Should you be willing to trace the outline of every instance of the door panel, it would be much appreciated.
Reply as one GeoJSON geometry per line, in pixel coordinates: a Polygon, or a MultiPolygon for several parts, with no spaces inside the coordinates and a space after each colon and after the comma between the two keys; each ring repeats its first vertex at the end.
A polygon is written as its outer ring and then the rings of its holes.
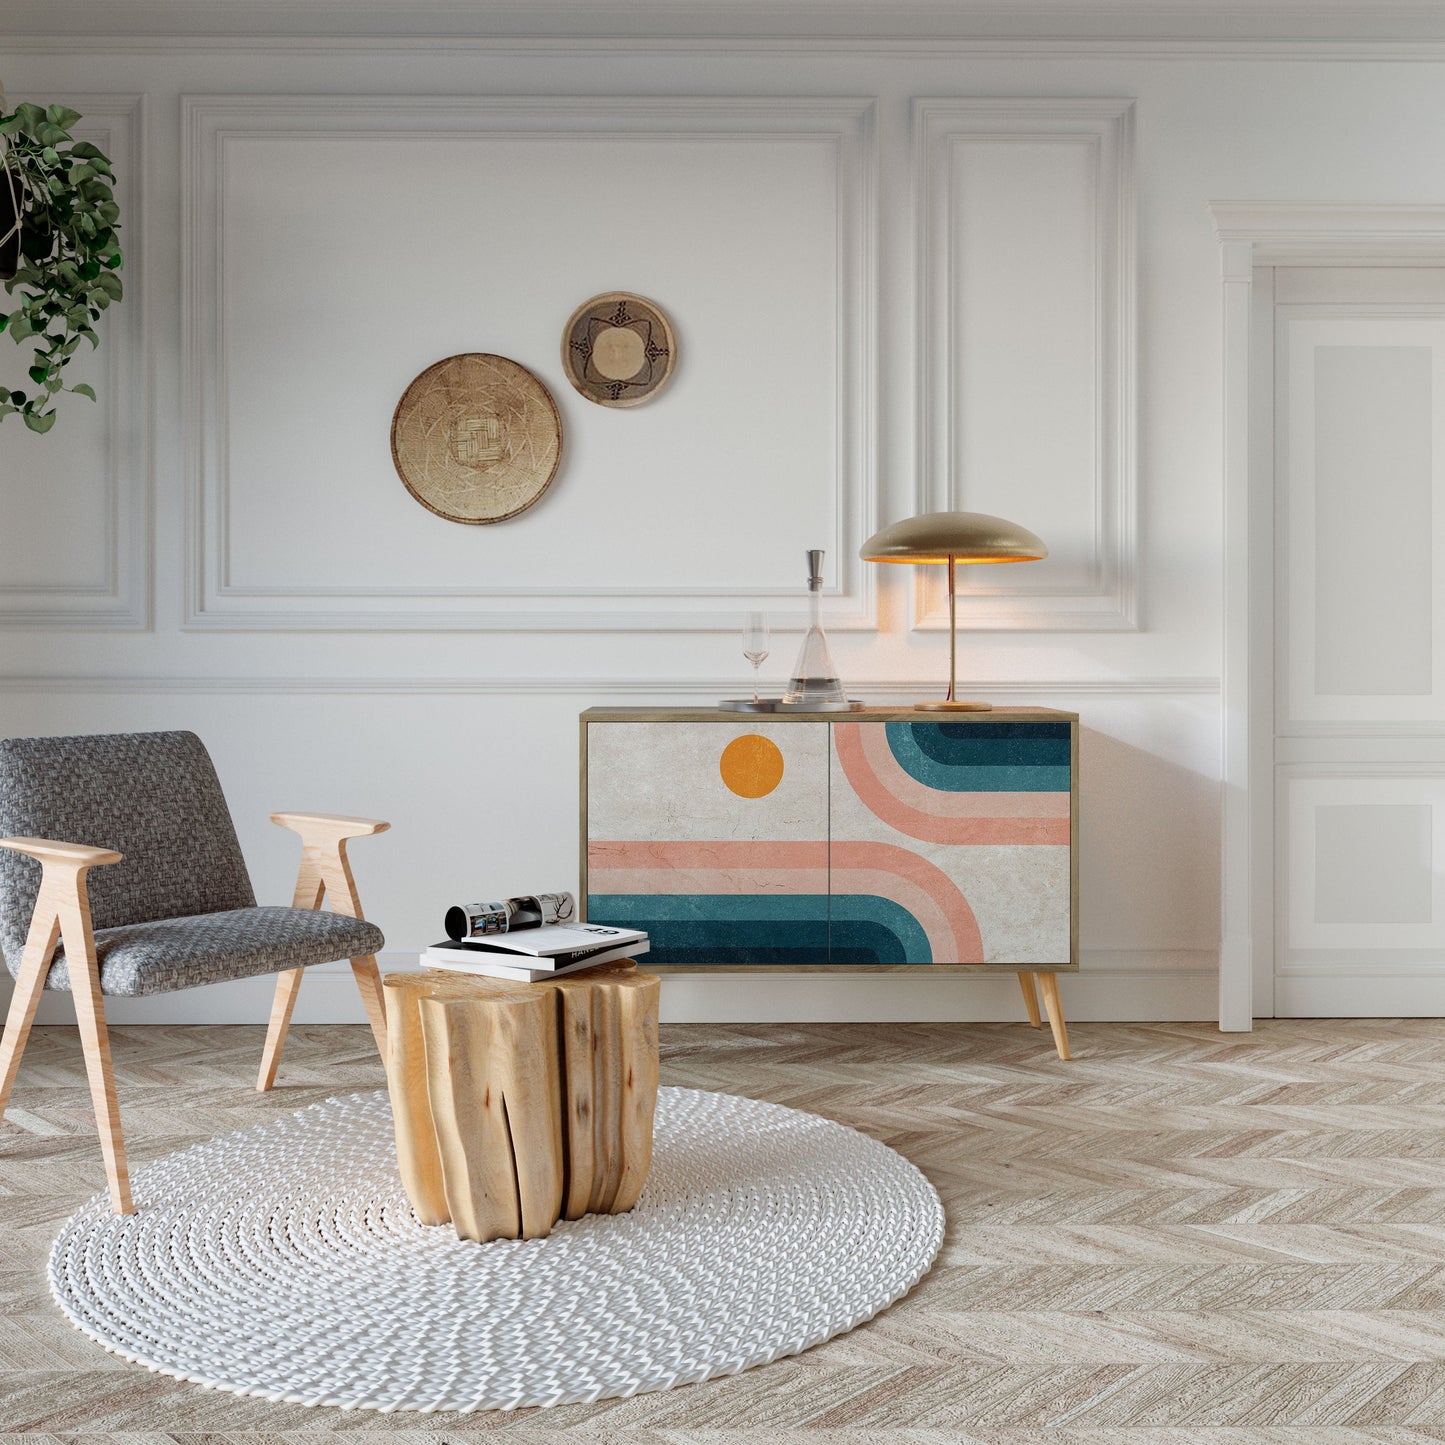
{"type": "Polygon", "coordinates": [[[828,962],[828,725],[820,722],[594,722],[588,726],[588,917],[589,921],[646,929],[651,939],[648,963],[716,965],[808,965],[828,962]]]}
{"type": "Polygon", "coordinates": [[[1433,585],[1445,548],[1445,507],[1435,506],[1445,442],[1445,316],[1319,315],[1319,308],[1279,307],[1282,406],[1281,475],[1286,526],[1280,597],[1284,723],[1327,721],[1377,722],[1445,718],[1445,589],[1433,585]]]}
{"type": "Polygon", "coordinates": [[[1071,731],[1068,722],[968,722],[840,722],[833,725],[830,864],[833,907],[830,935],[834,962],[1070,965],[1070,797],[1071,731]]]}
{"type": "Polygon", "coordinates": [[[1274,1011],[1286,1015],[1436,1013],[1445,983],[1445,822],[1445,779],[1430,739],[1445,732],[1445,373],[1445,269],[1281,269],[1274,274],[1276,710],[1274,1011]]]}

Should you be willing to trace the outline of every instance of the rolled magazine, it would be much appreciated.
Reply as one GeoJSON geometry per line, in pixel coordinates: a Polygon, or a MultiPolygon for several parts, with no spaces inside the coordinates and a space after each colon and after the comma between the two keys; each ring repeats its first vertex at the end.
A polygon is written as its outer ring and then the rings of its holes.
{"type": "Polygon", "coordinates": [[[577,913],[575,897],[570,891],[519,896],[498,901],[451,906],[446,911],[444,925],[448,937],[455,941],[479,939],[541,927],[575,922],[577,913]]]}

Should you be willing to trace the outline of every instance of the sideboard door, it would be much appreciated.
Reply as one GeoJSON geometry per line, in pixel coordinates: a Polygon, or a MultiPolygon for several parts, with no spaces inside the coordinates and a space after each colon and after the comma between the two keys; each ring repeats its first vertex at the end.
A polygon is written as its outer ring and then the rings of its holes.
{"type": "Polygon", "coordinates": [[[829,726],[826,722],[698,721],[588,722],[586,750],[587,920],[647,930],[652,941],[647,964],[789,966],[825,964],[828,960],[828,830],[829,726]]]}
{"type": "Polygon", "coordinates": [[[1071,966],[1071,843],[1072,733],[1069,721],[844,721],[831,725],[831,964],[962,964],[1064,968],[1071,966]]]}

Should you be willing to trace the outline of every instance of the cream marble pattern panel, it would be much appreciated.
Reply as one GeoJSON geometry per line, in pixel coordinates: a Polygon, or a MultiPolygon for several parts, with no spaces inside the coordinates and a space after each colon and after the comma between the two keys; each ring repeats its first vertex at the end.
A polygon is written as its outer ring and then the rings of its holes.
{"type": "Polygon", "coordinates": [[[835,846],[845,840],[892,845],[918,856],[947,876],[967,900],[978,923],[986,964],[1070,964],[1070,850],[1067,846],[934,843],[911,837],[889,826],[866,807],[850,786],[836,757],[831,758],[831,836],[835,846]]]}
{"type": "Polygon", "coordinates": [[[588,841],[825,841],[828,835],[828,724],[745,720],[735,722],[621,722],[588,724],[588,841]],[[763,797],[742,798],[724,784],[719,761],[729,742],[751,735],[768,739],[781,751],[784,773],[774,789],[763,797]]]}

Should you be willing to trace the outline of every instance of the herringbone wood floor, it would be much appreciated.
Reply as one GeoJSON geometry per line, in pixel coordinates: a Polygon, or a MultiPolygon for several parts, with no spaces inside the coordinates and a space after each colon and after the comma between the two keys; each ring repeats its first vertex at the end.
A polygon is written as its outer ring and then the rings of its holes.
{"type": "MultiPolygon", "coordinates": [[[[103,1181],[78,1049],[69,1030],[38,1030],[0,1136],[0,1431],[10,1443],[102,1434],[143,1445],[297,1440],[343,1430],[357,1445],[450,1440],[497,1431],[518,1442],[623,1440],[631,1445],[718,1445],[749,1438],[774,1442],[1116,1442],[1218,1445],[1235,1442],[1445,1441],[1445,1021],[1268,1022],[1250,1036],[1221,1036],[1208,1024],[1074,1025],[1075,1061],[1057,1061],[1045,1037],[1017,1025],[672,1026],[664,1031],[664,1082],[761,1096],[840,1119],[888,1141],[924,1169],[945,1198],[950,1230],[937,1267],[909,1297],[869,1325],[809,1353],[729,1380],[592,1406],[464,1417],[358,1414],[267,1404],[177,1383],[110,1357],[64,1323],[50,1303],[42,1275],[47,1246],[63,1219],[103,1181]]],[[[113,1036],[134,1164],[319,1098],[382,1084],[367,1030],[341,1027],[296,1029],[273,1096],[251,1093],[262,1033],[252,1027],[118,1028],[113,1036]]]]}

